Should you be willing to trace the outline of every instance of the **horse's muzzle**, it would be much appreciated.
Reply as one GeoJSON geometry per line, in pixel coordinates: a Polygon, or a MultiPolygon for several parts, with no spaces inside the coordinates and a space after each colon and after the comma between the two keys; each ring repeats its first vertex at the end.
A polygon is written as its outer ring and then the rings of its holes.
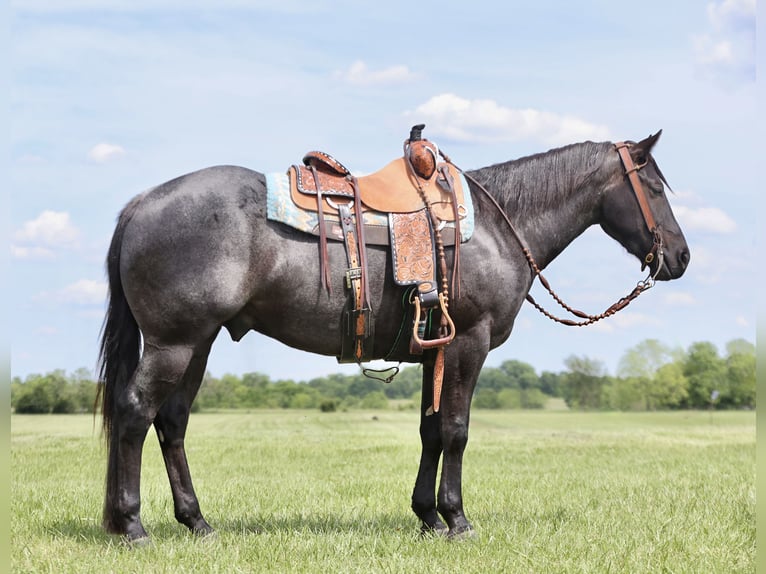
{"type": "Polygon", "coordinates": [[[680,278],[685,272],[688,266],[690,259],[690,253],[687,246],[675,250],[664,249],[664,257],[655,259],[654,266],[650,265],[651,274],[656,280],[667,281],[680,278]],[[657,266],[661,266],[658,270],[657,266]]]}

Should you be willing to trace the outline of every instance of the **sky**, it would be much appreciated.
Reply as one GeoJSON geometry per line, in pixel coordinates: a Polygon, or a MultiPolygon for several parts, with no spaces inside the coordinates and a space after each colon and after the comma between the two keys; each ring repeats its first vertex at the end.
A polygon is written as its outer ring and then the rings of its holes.
{"type": "MultiPolygon", "coordinates": [[[[491,352],[486,364],[495,367],[509,358],[528,362],[539,372],[565,370],[564,360],[573,354],[599,360],[613,375],[624,352],[649,337],[675,348],[710,340],[723,354],[727,342],[740,337],[755,343],[757,285],[756,171],[763,156],[756,127],[755,0],[645,0],[637,10],[635,3],[582,0],[575,2],[384,2],[272,0],[10,0],[6,46],[10,56],[5,87],[10,134],[4,159],[9,208],[3,219],[9,245],[5,309],[13,376],[95,367],[107,293],[104,260],[118,212],[137,193],[182,174],[216,164],[236,164],[266,173],[284,171],[310,149],[327,150],[357,173],[372,172],[398,155],[413,123],[426,123],[424,134],[467,170],[582,141],[638,140],[664,129],[653,154],[672,187],[671,205],[690,246],[691,264],[681,280],[659,283],[616,317],[583,329],[556,325],[525,304],[509,341],[491,352]]],[[[545,272],[551,284],[572,306],[598,314],[643,279],[639,262],[596,227],[577,239],[545,272]]],[[[354,373],[359,368],[295,350],[253,332],[234,344],[224,329],[213,347],[207,369],[215,376],[259,371],[275,379],[305,380],[335,372],[354,373]]],[[[550,302],[539,287],[532,290],[538,301],[550,302]]]]}

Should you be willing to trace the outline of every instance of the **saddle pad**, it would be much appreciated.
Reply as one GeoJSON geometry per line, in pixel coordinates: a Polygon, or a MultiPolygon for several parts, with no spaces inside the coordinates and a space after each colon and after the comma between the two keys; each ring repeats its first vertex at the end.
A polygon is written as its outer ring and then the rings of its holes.
{"type": "MultiPolygon", "coordinates": [[[[266,173],[267,197],[267,219],[285,224],[300,231],[318,235],[318,212],[298,207],[292,200],[289,173],[266,173]]],[[[366,236],[368,243],[388,245],[388,230],[389,226],[387,213],[375,211],[364,211],[363,220],[367,230],[372,230],[366,236]]],[[[472,236],[474,229],[474,209],[467,182],[462,174],[458,174],[462,185],[464,200],[461,206],[460,234],[462,243],[468,241],[472,236]]],[[[343,241],[339,220],[336,213],[325,212],[324,217],[328,224],[327,238],[343,241]]],[[[454,244],[454,222],[446,222],[443,231],[445,245],[454,244]]]]}

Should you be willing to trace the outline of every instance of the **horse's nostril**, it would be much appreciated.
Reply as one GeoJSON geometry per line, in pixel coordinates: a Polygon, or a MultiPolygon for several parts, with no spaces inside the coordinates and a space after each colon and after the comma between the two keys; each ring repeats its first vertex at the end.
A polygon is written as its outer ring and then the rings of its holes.
{"type": "Polygon", "coordinates": [[[689,265],[688,264],[690,260],[690,254],[688,250],[684,249],[679,254],[678,259],[681,264],[685,267],[689,265]]]}

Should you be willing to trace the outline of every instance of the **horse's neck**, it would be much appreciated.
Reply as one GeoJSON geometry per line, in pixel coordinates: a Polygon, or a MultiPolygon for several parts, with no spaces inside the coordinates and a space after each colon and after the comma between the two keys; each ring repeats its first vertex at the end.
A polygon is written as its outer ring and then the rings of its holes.
{"type": "Polygon", "coordinates": [[[529,249],[541,269],[546,266],[590,226],[598,222],[603,181],[602,169],[595,169],[594,164],[601,164],[600,160],[584,162],[576,145],[528,159],[497,166],[499,172],[494,174],[489,173],[493,168],[480,169],[477,174],[496,190],[495,195],[523,241],[529,249]]]}
{"type": "Polygon", "coordinates": [[[567,201],[556,207],[548,207],[535,214],[531,214],[520,223],[519,233],[525,240],[539,267],[543,269],[554,259],[575,239],[591,226],[597,222],[598,204],[598,195],[594,189],[579,189],[577,193],[571,195],[567,201]]]}

